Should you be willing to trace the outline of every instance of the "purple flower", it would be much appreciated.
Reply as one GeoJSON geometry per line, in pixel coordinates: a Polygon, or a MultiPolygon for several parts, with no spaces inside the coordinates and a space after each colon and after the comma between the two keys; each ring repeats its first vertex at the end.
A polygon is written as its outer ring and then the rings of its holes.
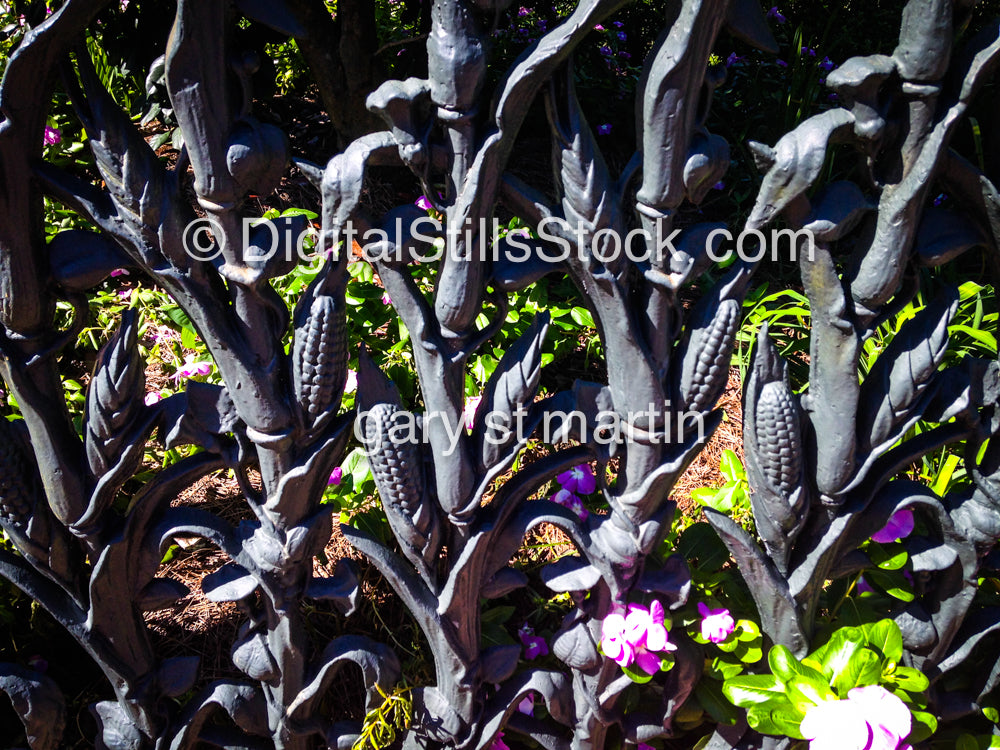
{"type": "Polygon", "coordinates": [[[490,746],[490,750],[510,750],[509,746],[503,741],[504,732],[501,730],[493,740],[490,746]]]}
{"type": "Polygon", "coordinates": [[[619,41],[626,41],[627,39],[627,34],[623,31],[619,31],[616,35],[619,41]]]}
{"type": "Polygon", "coordinates": [[[333,469],[328,479],[327,486],[338,486],[341,484],[343,476],[343,469],[338,466],[333,469]]]}
{"type": "Polygon", "coordinates": [[[913,511],[907,508],[894,513],[885,526],[871,537],[872,540],[881,544],[894,542],[906,537],[914,530],[914,520],[913,511]]]}
{"type": "Polygon", "coordinates": [[[850,689],[847,700],[829,700],[810,707],[800,725],[801,734],[810,741],[809,750],[903,750],[910,747],[902,742],[912,729],[912,715],[904,702],[878,684],[850,689]]]}
{"type": "Polygon", "coordinates": [[[547,20],[543,19],[539,19],[536,23],[538,29],[543,32],[547,32],[547,20]]]}
{"type": "Polygon", "coordinates": [[[606,30],[604,26],[598,24],[593,27],[596,31],[602,32],[606,30]]]}
{"type": "Polygon", "coordinates": [[[726,186],[724,181],[719,181],[712,186],[712,189],[719,190],[724,190],[726,186]]]}
{"type": "Polygon", "coordinates": [[[713,643],[720,643],[726,640],[735,629],[735,622],[728,609],[711,609],[703,602],[699,602],[697,608],[702,618],[701,627],[701,636],[713,643]]]}
{"type": "Polygon", "coordinates": [[[658,600],[654,600],[648,609],[637,604],[630,604],[627,609],[617,607],[603,620],[601,646],[603,653],[624,668],[634,663],[648,674],[653,675],[662,668],[660,652],[676,650],[676,646],[668,641],[669,634],[664,624],[665,616],[663,606],[658,600]]]}
{"type": "Polygon", "coordinates": [[[211,373],[212,367],[211,363],[207,362],[197,362],[189,358],[181,366],[173,376],[175,382],[193,377],[201,376],[205,376],[211,373]]]}
{"type": "Polygon", "coordinates": [[[128,276],[129,272],[125,269],[120,268],[111,271],[110,276],[113,278],[123,276],[128,276]]]}
{"type": "Polygon", "coordinates": [[[859,595],[867,593],[873,593],[873,589],[870,584],[866,581],[863,576],[858,579],[856,586],[856,590],[859,595]]]}
{"type": "Polygon", "coordinates": [[[626,51],[619,51],[618,56],[623,59],[628,60],[632,59],[631,58],[631,54],[626,51]]]}
{"type": "Polygon", "coordinates": [[[592,469],[589,464],[581,464],[557,475],[556,480],[563,489],[585,495],[593,493],[596,488],[596,478],[592,469]]]}
{"type": "Polygon", "coordinates": [[[772,6],[768,11],[766,15],[767,18],[772,18],[780,24],[784,24],[788,19],[778,10],[777,6],[772,6]]]}
{"type": "Polygon", "coordinates": [[[827,95],[827,99],[832,102],[836,102],[839,98],[837,94],[835,93],[831,93],[827,95]]]}
{"type": "Polygon", "coordinates": [[[150,392],[145,395],[144,400],[144,404],[147,406],[151,406],[157,403],[162,400],[162,395],[158,392],[150,392]]]}
{"type": "Polygon", "coordinates": [[[535,698],[533,691],[529,691],[522,701],[518,705],[517,710],[521,713],[529,716],[533,716],[535,698]]]}
{"type": "Polygon", "coordinates": [[[565,489],[561,489],[548,499],[574,512],[581,521],[585,521],[589,516],[589,512],[583,504],[582,500],[570,490],[565,489]]]}
{"type": "Polygon", "coordinates": [[[613,53],[612,49],[608,45],[604,44],[598,50],[602,56],[608,57],[612,55],[613,53]]]}
{"type": "Polygon", "coordinates": [[[806,46],[803,46],[800,51],[801,54],[807,56],[812,57],[816,57],[817,53],[815,48],[811,48],[806,46]]]}
{"type": "Polygon", "coordinates": [[[742,56],[739,56],[734,52],[727,57],[725,64],[727,68],[740,62],[744,59],[742,56]]]}
{"type": "Polygon", "coordinates": [[[611,133],[612,129],[612,125],[609,123],[604,123],[606,124],[599,125],[597,130],[599,135],[607,135],[611,133]]]}
{"type": "Polygon", "coordinates": [[[825,71],[830,71],[834,69],[836,65],[829,57],[825,57],[817,64],[821,69],[825,71]]]}
{"type": "Polygon", "coordinates": [[[777,58],[776,63],[779,67],[786,68],[788,67],[788,63],[782,59],[778,59],[777,58]]]}
{"type": "Polygon", "coordinates": [[[636,749],[637,750],[656,750],[651,745],[644,743],[638,743],[636,749]]]}
{"type": "Polygon", "coordinates": [[[935,206],[939,206],[943,204],[948,197],[947,193],[941,193],[934,199],[933,204],[935,206]]]}
{"type": "Polygon", "coordinates": [[[423,210],[428,211],[433,210],[433,205],[425,195],[421,195],[419,198],[414,201],[414,205],[423,210]]]}
{"type": "Polygon", "coordinates": [[[531,10],[525,7],[521,6],[518,11],[518,16],[520,17],[524,17],[530,14],[531,10]]]}
{"type": "Polygon", "coordinates": [[[518,631],[518,635],[524,647],[524,657],[528,660],[533,660],[536,658],[547,655],[549,651],[547,644],[544,638],[534,635],[533,629],[526,624],[518,631]]]}
{"type": "Polygon", "coordinates": [[[624,24],[623,22],[619,21],[615,21],[611,24],[617,28],[623,28],[624,24]]]}
{"type": "Polygon", "coordinates": [[[46,126],[44,130],[44,135],[43,140],[45,145],[54,145],[60,143],[62,139],[61,136],[61,131],[57,128],[46,126]]]}

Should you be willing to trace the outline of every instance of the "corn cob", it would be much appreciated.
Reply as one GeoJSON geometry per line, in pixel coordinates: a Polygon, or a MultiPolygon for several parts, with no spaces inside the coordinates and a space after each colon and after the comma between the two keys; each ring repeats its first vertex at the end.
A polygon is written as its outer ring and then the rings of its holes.
{"type": "Polygon", "coordinates": [[[134,310],[124,312],[121,326],[112,339],[101,350],[93,378],[88,389],[85,420],[85,439],[87,459],[92,473],[96,478],[103,475],[119,460],[128,432],[128,428],[143,408],[142,401],[134,396],[145,392],[145,374],[137,343],[138,318],[134,310]]]}
{"type": "Polygon", "coordinates": [[[30,487],[31,477],[25,459],[20,437],[6,419],[0,418],[0,517],[7,522],[24,527],[29,521],[33,508],[33,494],[30,487]]]}
{"type": "Polygon", "coordinates": [[[393,426],[405,429],[406,422],[413,417],[392,403],[379,403],[367,412],[365,423],[365,440],[372,472],[389,522],[407,557],[419,568],[429,574],[439,546],[439,531],[431,503],[424,501],[424,482],[420,451],[416,442],[398,442],[393,440],[393,426]]]}
{"type": "Polygon", "coordinates": [[[787,499],[800,484],[801,464],[801,440],[799,420],[791,394],[783,381],[776,381],[764,384],[756,405],[755,424],[757,455],[763,475],[769,484],[787,499]]]}
{"type": "Polygon", "coordinates": [[[702,413],[712,408],[724,389],[727,381],[737,326],[739,321],[740,303],[734,299],[724,299],[718,304],[709,320],[692,320],[693,328],[683,356],[679,395],[679,404],[682,411],[702,413]]]}
{"type": "Polygon", "coordinates": [[[293,385],[296,398],[304,415],[308,427],[313,427],[324,413],[339,406],[345,385],[347,360],[346,309],[343,301],[326,294],[318,294],[309,302],[307,314],[301,316],[297,322],[293,347],[293,385]]]}

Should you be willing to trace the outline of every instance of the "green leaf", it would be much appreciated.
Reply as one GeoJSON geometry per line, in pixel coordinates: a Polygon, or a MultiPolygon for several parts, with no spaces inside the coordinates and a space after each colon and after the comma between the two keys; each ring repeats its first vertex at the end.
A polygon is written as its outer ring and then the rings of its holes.
{"type": "Polygon", "coordinates": [[[901,661],[903,654],[903,646],[902,635],[899,627],[892,619],[884,619],[876,623],[863,627],[869,645],[881,653],[887,660],[895,662],[901,661]]]}
{"type": "Polygon", "coordinates": [[[706,505],[721,513],[730,514],[734,508],[734,497],[738,485],[734,484],[728,484],[702,501],[706,505]]]}
{"type": "Polygon", "coordinates": [[[840,672],[847,668],[852,655],[866,640],[860,628],[848,627],[843,627],[834,632],[827,643],[811,654],[809,658],[821,665],[824,674],[831,683],[840,672]]]}
{"type": "Polygon", "coordinates": [[[695,695],[702,707],[717,723],[731,725],[735,724],[741,715],[734,706],[724,696],[720,685],[717,681],[710,679],[701,679],[695,687],[695,695]]]}
{"type": "MultiPolygon", "coordinates": [[[[907,691],[917,693],[924,692],[929,686],[929,681],[927,677],[918,670],[909,667],[897,666],[891,677],[892,681],[900,688],[907,691]]],[[[984,709],[984,715],[987,709],[984,709]]]]}
{"type": "Polygon", "coordinates": [[[589,310],[584,307],[574,307],[570,312],[571,318],[578,324],[583,327],[594,328],[595,324],[592,316],[589,310]]]}
{"type": "Polygon", "coordinates": [[[720,463],[720,471],[728,482],[739,482],[745,479],[745,472],[743,466],[735,452],[727,448],[723,453],[720,463]]]}
{"type": "Polygon", "coordinates": [[[343,473],[351,475],[354,487],[359,487],[371,474],[370,468],[367,456],[363,448],[356,447],[348,456],[342,465],[343,473]]]}
{"type": "Polygon", "coordinates": [[[878,684],[882,671],[883,662],[877,653],[868,648],[860,648],[852,654],[846,667],[835,676],[833,683],[834,688],[840,696],[846,696],[848,691],[854,687],[878,684]]]}
{"type": "Polygon", "coordinates": [[[736,628],[734,632],[738,640],[742,642],[751,642],[761,638],[761,632],[759,626],[753,621],[745,619],[741,619],[736,622],[736,628]]]}
{"type": "Polygon", "coordinates": [[[744,708],[773,701],[779,699],[786,700],[784,686],[774,675],[742,675],[726,681],[723,687],[723,693],[734,705],[744,708]]]}
{"type": "Polygon", "coordinates": [[[836,700],[837,696],[830,688],[825,680],[817,679],[803,675],[796,675],[786,684],[786,692],[791,703],[803,713],[813,706],[831,700],[836,700]]]}
{"type": "Polygon", "coordinates": [[[307,219],[312,220],[319,218],[319,215],[315,212],[301,208],[290,208],[280,213],[281,217],[305,216],[307,219]]]}
{"type": "Polygon", "coordinates": [[[986,718],[991,722],[995,724],[1000,723],[1000,711],[994,707],[987,706],[982,708],[982,712],[985,718],[986,718]]]}
{"type": "Polygon", "coordinates": [[[742,673],[744,666],[739,663],[735,663],[716,657],[709,664],[707,670],[707,674],[718,677],[724,680],[731,679],[742,673]]]}
{"type": "Polygon", "coordinates": [[[801,673],[801,665],[788,648],[780,644],[771,648],[768,655],[768,663],[773,674],[783,683],[787,683],[801,673]]]}
{"type": "Polygon", "coordinates": [[[622,670],[635,684],[644,684],[650,682],[653,676],[647,673],[643,670],[639,668],[630,666],[623,666],[622,670]]]}
{"type": "Polygon", "coordinates": [[[789,704],[772,706],[760,705],[750,707],[747,711],[747,720],[751,727],[762,733],[772,735],[785,736],[796,739],[804,739],[799,728],[804,715],[793,706],[789,704]]]}
{"type": "Polygon", "coordinates": [[[181,343],[183,348],[188,349],[197,349],[198,338],[194,330],[189,327],[184,327],[181,331],[181,343]]]}
{"type": "Polygon", "coordinates": [[[690,495],[692,500],[702,505],[708,505],[718,492],[715,488],[703,487],[692,489],[690,495]]]}
{"type": "Polygon", "coordinates": [[[956,742],[955,750],[979,750],[979,744],[974,736],[970,734],[964,734],[959,736],[956,742]]]}
{"type": "Polygon", "coordinates": [[[910,734],[907,739],[908,743],[912,744],[920,742],[934,734],[937,730],[938,723],[935,716],[927,712],[911,710],[913,718],[913,726],[910,734]]]}
{"type": "Polygon", "coordinates": [[[888,595],[901,601],[908,602],[913,601],[914,597],[913,591],[909,588],[909,584],[900,571],[885,572],[878,569],[869,569],[865,574],[872,584],[885,591],[888,595]]]}
{"type": "Polygon", "coordinates": [[[905,565],[908,559],[908,553],[899,545],[884,546],[873,541],[869,546],[867,551],[873,563],[879,568],[883,570],[892,571],[902,569],[905,565]]]}

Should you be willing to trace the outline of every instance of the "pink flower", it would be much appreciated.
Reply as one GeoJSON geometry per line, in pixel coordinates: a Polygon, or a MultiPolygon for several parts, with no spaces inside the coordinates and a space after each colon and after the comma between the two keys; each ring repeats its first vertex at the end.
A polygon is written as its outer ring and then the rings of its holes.
{"type": "Polygon", "coordinates": [[[884,544],[894,542],[906,537],[914,530],[914,520],[913,511],[907,508],[896,512],[882,529],[872,535],[871,539],[876,542],[884,544]]]}
{"type": "Polygon", "coordinates": [[[735,629],[735,622],[728,609],[723,608],[712,610],[703,602],[698,602],[698,610],[703,619],[701,623],[701,636],[713,643],[720,643],[726,640],[735,629]]]}
{"type": "Polygon", "coordinates": [[[519,704],[517,710],[521,713],[529,716],[533,716],[534,706],[534,693],[530,691],[519,704]]]}
{"type": "Polygon", "coordinates": [[[151,406],[159,402],[163,397],[157,392],[151,392],[147,393],[144,399],[144,404],[147,406],[151,406]]]}
{"type": "Polygon", "coordinates": [[[110,276],[112,278],[124,276],[128,276],[129,272],[125,269],[116,269],[111,271],[110,276]]]}
{"type": "Polygon", "coordinates": [[[425,195],[421,195],[414,203],[417,207],[423,210],[428,211],[433,210],[433,205],[425,195]]]}
{"type": "Polygon", "coordinates": [[[476,413],[483,396],[475,396],[470,398],[466,399],[463,414],[464,421],[466,429],[469,430],[473,429],[476,413]]]}
{"type": "Polygon", "coordinates": [[[338,466],[333,469],[328,479],[328,486],[337,486],[341,485],[343,472],[342,468],[338,466]]]}
{"type": "Polygon", "coordinates": [[[388,305],[392,304],[392,300],[390,296],[386,291],[382,296],[381,300],[384,305],[388,305]]]}
{"type": "Polygon", "coordinates": [[[605,27],[602,25],[598,24],[594,26],[594,30],[602,32],[605,31],[605,27]]]}
{"type": "Polygon", "coordinates": [[[585,495],[593,493],[596,488],[596,479],[594,473],[589,464],[582,464],[558,475],[556,479],[562,488],[569,491],[585,495]]]}
{"type": "Polygon", "coordinates": [[[637,746],[637,750],[656,750],[651,745],[644,743],[638,743],[637,746]]]}
{"type": "Polygon", "coordinates": [[[902,741],[910,733],[912,726],[912,715],[901,699],[877,685],[850,689],[847,700],[826,701],[810,708],[801,723],[800,730],[804,737],[810,741],[809,750],[903,750],[902,741]]]}
{"type": "Polygon", "coordinates": [[[602,624],[602,637],[600,645],[605,655],[613,660],[621,666],[626,667],[631,665],[635,657],[635,649],[626,636],[624,608],[617,608],[606,616],[602,624]]]}
{"type": "Polygon", "coordinates": [[[60,143],[62,139],[61,136],[61,131],[57,128],[46,126],[44,130],[44,144],[49,145],[54,145],[60,143]]]}
{"type": "Polygon", "coordinates": [[[490,750],[510,750],[509,746],[503,741],[504,732],[501,730],[493,740],[490,746],[490,750]]]}
{"type": "Polygon", "coordinates": [[[352,370],[348,370],[345,386],[345,393],[352,393],[356,391],[358,386],[358,376],[356,371],[352,370]]]}
{"type": "Polygon", "coordinates": [[[534,635],[533,628],[525,624],[517,633],[524,647],[524,656],[527,660],[531,660],[546,655],[550,652],[546,642],[542,637],[534,635]]]}
{"type": "Polygon", "coordinates": [[[669,634],[665,626],[665,613],[662,605],[658,600],[654,600],[648,609],[636,604],[630,604],[626,611],[616,607],[605,619],[602,625],[601,647],[605,654],[621,666],[627,667],[634,663],[648,674],[653,675],[662,668],[660,652],[676,650],[676,646],[668,641],[669,634]]]}
{"type": "Polygon", "coordinates": [[[211,363],[207,362],[197,362],[193,361],[189,358],[177,371],[173,377],[175,381],[179,382],[180,380],[198,376],[205,376],[211,373],[212,367],[211,363]]]}
{"type": "Polygon", "coordinates": [[[589,512],[583,504],[581,499],[567,489],[561,489],[549,498],[550,500],[573,511],[582,522],[589,517],[589,512]]]}

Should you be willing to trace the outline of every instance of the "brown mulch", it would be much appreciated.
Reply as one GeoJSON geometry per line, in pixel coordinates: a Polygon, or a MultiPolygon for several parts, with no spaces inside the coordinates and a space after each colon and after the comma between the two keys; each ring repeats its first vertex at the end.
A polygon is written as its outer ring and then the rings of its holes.
{"type": "Polygon", "coordinates": [[[731,368],[726,388],[717,405],[724,413],[723,419],[705,447],[690,465],[674,486],[671,496],[677,503],[680,510],[686,514],[700,514],[700,509],[691,499],[691,491],[698,488],[722,486],[726,482],[718,468],[724,451],[728,449],[734,451],[742,462],[744,459],[742,437],[742,386],[737,368],[731,368]]]}

